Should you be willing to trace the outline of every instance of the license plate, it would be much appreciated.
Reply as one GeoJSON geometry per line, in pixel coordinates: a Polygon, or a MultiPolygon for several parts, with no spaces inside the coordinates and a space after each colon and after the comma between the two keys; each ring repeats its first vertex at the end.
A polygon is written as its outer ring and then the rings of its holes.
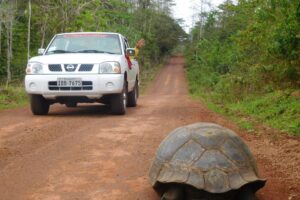
{"type": "Polygon", "coordinates": [[[82,80],[79,78],[58,78],[57,81],[57,86],[60,87],[81,87],[82,85],[82,80]]]}

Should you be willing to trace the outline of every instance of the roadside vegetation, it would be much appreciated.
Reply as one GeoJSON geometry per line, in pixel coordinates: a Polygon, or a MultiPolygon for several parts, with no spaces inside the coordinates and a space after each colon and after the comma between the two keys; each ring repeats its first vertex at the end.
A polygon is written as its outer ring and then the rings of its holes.
{"type": "Polygon", "coordinates": [[[287,1],[283,0],[251,0],[247,1],[241,0],[235,2],[228,0],[216,9],[200,13],[200,19],[196,27],[192,30],[190,43],[186,49],[186,62],[190,93],[206,102],[212,102],[215,110],[232,117],[243,127],[252,131],[253,125],[250,118],[290,134],[300,136],[300,10],[300,3],[296,0],[287,1]]]}
{"type": "Polygon", "coordinates": [[[27,99],[27,95],[25,92],[24,88],[18,84],[19,85],[10,86],[3,88],[0,89],[0,109],[5,109],[18,107],[27,105],[28,103],[27,99]]]}
{"type": "MultiPolygon", "coordinates": [[[[141,51],[138,59],[142,73],[142,77],[145,81],[150,80],[158,66],[163,60],[177,45],[180,38],[185,38],[186,34],[176,20],[171,17],[171,11],[172,1],[166,0],[149,0],[145,1],[135,0],[109,0],[105,1],[93,0],[65,0],[61,1],[27,0],[0,0],[0,93],[1,97],[0,104],[0,108],[5,108],[13,106],[12,102],[19,104],[18,98],[13,97],[23,96],[22,84],[14,84],[14,82],[18,82],[22,83],[24,78],[27,59],[37,55],[37,48],[45,48],[55,33],[68,32],[92,31],[99,32],[118,32],[128,37],[131,46],[133,47],[139,39],[144,38],[146,42],[145,46],[141,51]],[[14,96],[10,95],[11,91],[21,94],[14,96]]],[[[23,105],[23,100],[19,103],[23,105]]]]}

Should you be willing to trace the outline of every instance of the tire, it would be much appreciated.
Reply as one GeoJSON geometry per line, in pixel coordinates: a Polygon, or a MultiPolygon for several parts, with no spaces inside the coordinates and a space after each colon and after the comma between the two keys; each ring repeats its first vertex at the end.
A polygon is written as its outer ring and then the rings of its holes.
{"type": "Polygon", "coordinates": [[[31,110],[34,115],[47,115],[49,111],[50,104],[49,103],[43,96],[39,95],[30,95],[30,98],[31,110]]]}
{"type": "Polygon", "coordinates": [[[127,91],[127,85],[125,81],[122,92],[120,94],[116,94],[112,96],[111,101],[111,110],[112,114],[119,115],[124,115],[126,112],[127,100],[128,96],[127,91]]]}
{"type": "Polygon", "coordinates": [[[138,96],[139,90],[138,81],[136,81],[134,88],[132,92],[129,92],[128,97],[128,104],[127,102],[128,107],[136,107],[137,105],[138,96]]]}

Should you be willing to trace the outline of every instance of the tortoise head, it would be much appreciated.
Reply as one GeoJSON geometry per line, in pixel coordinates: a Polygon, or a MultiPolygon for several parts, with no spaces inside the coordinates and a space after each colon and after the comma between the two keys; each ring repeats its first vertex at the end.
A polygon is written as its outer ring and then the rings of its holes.
{"type": "Polygon", "coordinates": [[[180,200],[184,199],[184,187],[180,185],[176,185],[178,184],[174,185],[170,185],[168,188],[163,194],[161,198],[161,200],[180,200]]]}

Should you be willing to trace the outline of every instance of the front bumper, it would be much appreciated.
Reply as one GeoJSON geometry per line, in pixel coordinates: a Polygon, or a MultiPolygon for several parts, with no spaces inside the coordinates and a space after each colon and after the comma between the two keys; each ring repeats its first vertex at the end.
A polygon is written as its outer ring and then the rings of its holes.
{"type": "Polygon", "coordinates": [[[124,74],[91,74],[79,75],[74,74],[70,75],[25,75],[25,89],[28,94],[38,94],[42,95],[45,99],[54,99],[58,97],[67,96],[84,96],[90,99],[98,99],[107,94],[112,94],[121,93],[123,88],[124,78],[124,74]],[[81,78],[82,82],[86,81],[92,83],[92,87],[88,90],[63,90],[59,89],[53,90],[49,84],[51,82],[56,82],[58,78],[81,78]]]}

